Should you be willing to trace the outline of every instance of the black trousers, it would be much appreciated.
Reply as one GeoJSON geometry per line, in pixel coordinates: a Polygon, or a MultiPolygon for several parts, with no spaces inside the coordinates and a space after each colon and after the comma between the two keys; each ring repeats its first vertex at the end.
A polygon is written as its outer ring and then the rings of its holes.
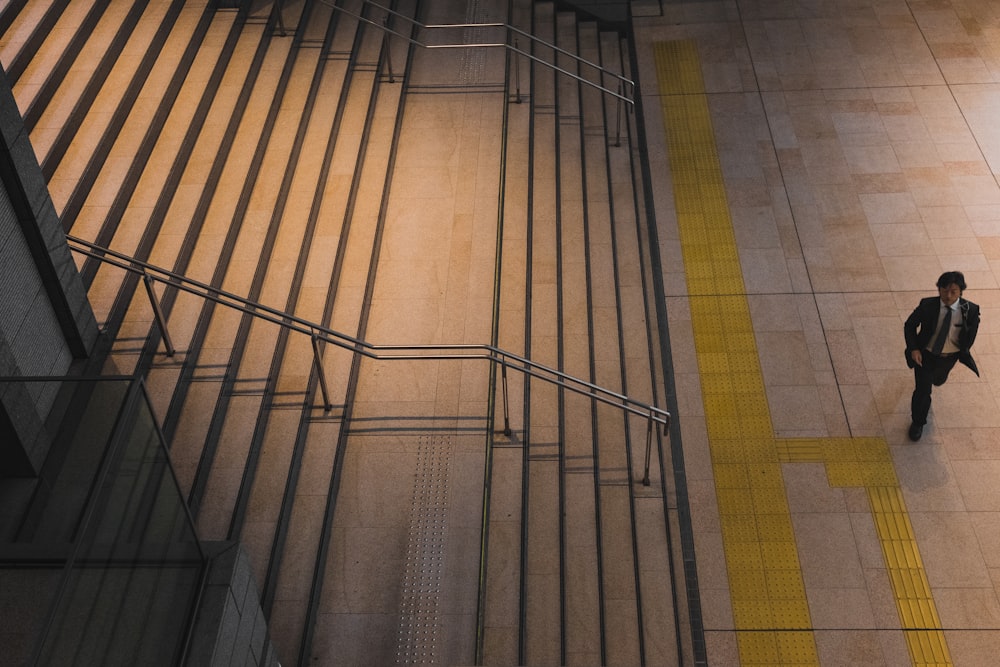
{"type": "Polygon", "coordinates": [[[958,355],[939,356],[925,350],[922,354],[922,365],[914,366],[915,387],[911,400],[911,412],[912,422],[921,426],[926,424],[927,417],[931,404],[931,394],[933,386],[940,386],[944,384],[949,374],[958,360],[958,355]]]}

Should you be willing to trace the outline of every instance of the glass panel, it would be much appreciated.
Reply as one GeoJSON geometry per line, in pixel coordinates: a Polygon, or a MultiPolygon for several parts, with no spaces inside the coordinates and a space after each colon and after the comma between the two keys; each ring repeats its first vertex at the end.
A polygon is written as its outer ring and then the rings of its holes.
{"type": "Polygon", "coordinates": [[[68,412],[54,430],[53,446],[42,472],[42,482],[33,500],[30,514],[20,533],[20,538],[38,544],[56,544],[67,545],[76,540],[84,510],[91,496],[122,408],[127,398],[130,385],[130,381],[118,380],[114,381],[92,381],[73,383],[74,395],[73,399],[78,407],[68,412]]]}
{"type": "Polygon", "coordinates": [[[37,646],[41,665],[88,664],[115,665],[173,665],[181,658],[206,562],[141,383],[119,380],[78,382],[79,409],[68,409],[41,479],[37,480],[13,540],[0,546],[0,622],[6,623],[16,609],[28,622],[3,635],[4,645],[18,648],[17,655],[27,659],[37,646]],[[30,577],[31,588],[11,585],[18,577],[30,577]]]}

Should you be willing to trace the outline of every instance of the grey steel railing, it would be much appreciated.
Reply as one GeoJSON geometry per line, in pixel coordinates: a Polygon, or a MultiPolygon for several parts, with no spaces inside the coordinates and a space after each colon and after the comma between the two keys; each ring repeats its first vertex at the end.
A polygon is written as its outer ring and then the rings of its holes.
{"type": "MultiPolygon", "coordinates": [[[[478,48],[503,48],[542,65],[613,97],[621,103],[633,106],[635,85],[633,81],[621,74],[612,71],[569,51],[506,23],[424,24],[404,14],[369,0],[362,0],[362,4],[373,7],[382,12],[383,22],[379,22],[340,6],[329,0],[320,1],[339,12],[376,27],[386,33],[425,49],[478,48]],[[392,16],[422,30],[471,29],[502,29],[507,33],[504,41],[492,42],[454,43],[432,44],[417,39],[389,27],[387,19],[392,16]],[[577,65],[585,67],[600,75],[602,82],[595,82],[519,47],[517,38],[510,40],[511,36],[521,36],[534,45],[540,46],[572,59],[577,65]],[[604,76],[610,77],[614,83],[613,88],[603,85],[604,76]]],[[[388,64],[390,81],[393,77],[390,59],[388,64]]],[[[517,91],[518,101],[520,96],[518,83],[517,91]]]]}
{"type": "Polygon", "coordinates": [[[166,320],[154,288],[156,281],[310,337],[314,363],[326,412],[332,410],[332,405],[322,360],[321,343],[328,343],[375,360],[486,360],[500,365],[503,405],[504,435],[511,436],[509,412],[507,370],[511,369],[619,409],[647,420],[647,433],[643,484],[648,486],[652,439],[655,426],[660,425],[666,434],[671,418],[669,412],[531,360],[527,358],[488,344],[445,344],[383,345],[373,344],[318,324],[134,258],[67,234],[68,247],[73,251],[140,276],[151,304],[154,317],[168,356],[173,356],[175,349],[169,334],[166,320]]]}

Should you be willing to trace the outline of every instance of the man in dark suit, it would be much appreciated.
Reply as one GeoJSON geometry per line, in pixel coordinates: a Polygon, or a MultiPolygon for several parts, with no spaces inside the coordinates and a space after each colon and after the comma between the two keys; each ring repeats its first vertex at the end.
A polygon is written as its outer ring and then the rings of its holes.
{"type": "Polygon", "coordinates": [[[938,296],[923,298],[904,323],[907,365],[914,370],[915,387],[911,400],[911,422],[909,437],[912,441],[920,440],[930,407],[932,387],[944,384],[956,362],[961,362],[979,376],[978,369],[969,351],[975,340],[980,322],[979,306],[961,297],[966,285],[964,276],[959,270],[942,273],[937,282],[938,296]]]}

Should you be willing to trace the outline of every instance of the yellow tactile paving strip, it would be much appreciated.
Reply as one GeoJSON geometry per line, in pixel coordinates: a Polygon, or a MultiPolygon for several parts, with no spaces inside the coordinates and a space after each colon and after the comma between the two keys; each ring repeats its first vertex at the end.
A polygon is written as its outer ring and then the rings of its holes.
{"type": "Polygon", "coordinates": [[[806,665],[819,663],[782,474],[781,463],[823,462],[832,487],[865,487],[914,665],[951,665],[951,660],[886,443],[880,438],[775,439],[758,354],[695,44],[689,40],[656,43],[656,62],[691,313],[739,652],[743,665],[806,665]]]}

